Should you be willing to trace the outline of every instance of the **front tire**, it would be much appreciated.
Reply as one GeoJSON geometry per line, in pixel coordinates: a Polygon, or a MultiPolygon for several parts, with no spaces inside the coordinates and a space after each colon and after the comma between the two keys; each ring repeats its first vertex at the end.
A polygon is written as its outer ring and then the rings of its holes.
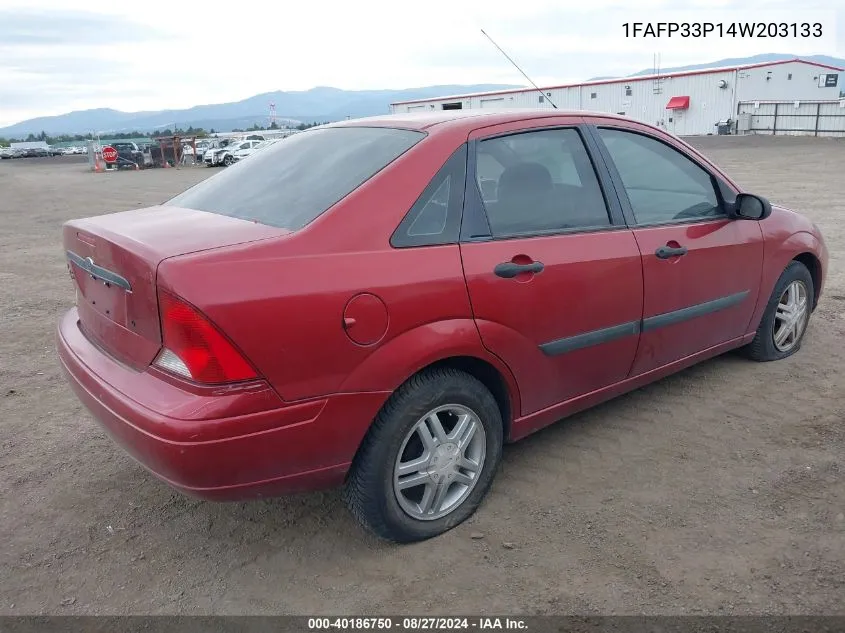
{"type": "Polygon", "coordinates": [[[746,348],[746,355],[753,360],[763,362],[778,360],[788,357],[800,349],[808,324],[815,298],[815,290],[811,274],[805,265],[797,261],[792,261],[786,268],[778,280],[767,305],[754,339],[746,348]]]}
{"type": "Polygon", "coordinates": [[[425,371],[413,377],[392,395],[375,420],[357,455],[344,491],[344,497],[351,511],[365,527],[382,538],[398,542],[414,542],[437,536],[457,526],[473,514],[490,488],[502,455],[503,427],[501,413],[495,399],[487,388],[473,376],[454,369],[445,368],[425,371]]]}

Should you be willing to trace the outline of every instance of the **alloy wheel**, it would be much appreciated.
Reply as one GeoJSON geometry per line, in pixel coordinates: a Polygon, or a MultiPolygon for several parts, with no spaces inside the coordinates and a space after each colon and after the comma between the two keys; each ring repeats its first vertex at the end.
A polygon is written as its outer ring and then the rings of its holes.
{"type": "Polygon", "coordinates": [[[418,420],[405,436],[395,462],[393,481],[394,493],[401,508],[410,517],[420,520],[435,520],[448,514],[460,506],[473,490],[479,479],[486,455],[486,433],[477,413],[462,405],[452,404],[435,408],[418,420]]]}
{"type": "Polygon", "coordinates": [[[772,334],[775,347],[781,352],[787,352],[793,349],[800,340],[808,321],[809,311],[807,286],[800,280],[795,280],[788,285],[780,297],[776,310],[772,334]]]}

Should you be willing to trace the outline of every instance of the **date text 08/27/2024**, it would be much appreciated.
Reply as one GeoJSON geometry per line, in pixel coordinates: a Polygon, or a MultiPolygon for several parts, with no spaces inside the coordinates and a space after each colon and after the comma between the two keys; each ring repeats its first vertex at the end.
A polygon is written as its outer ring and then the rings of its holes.
{"type": "Polygon", "coordinates": [[[354,631],[379,630],[426,631],[449,630],[470,630],[474,629],[483,630],[523,630],[528,628],[525,621],[519,618],[483,617],[474,618],[460,617],[403,617],[399,618],[381,617],[317,617],[308,619],[307,627],[309,631],[334,630],[354,631]]]}

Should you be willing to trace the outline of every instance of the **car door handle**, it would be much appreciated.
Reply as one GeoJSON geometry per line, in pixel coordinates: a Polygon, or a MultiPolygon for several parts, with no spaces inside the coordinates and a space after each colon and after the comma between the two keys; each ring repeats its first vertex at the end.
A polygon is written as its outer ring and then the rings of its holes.
{"type": "Polygon", "coordinates": [[[664,259],[668,259],[672,257],[679,257],[684,255],[688,252],[686,247],[678,247],[662,246],[656,249],[655,254],[658,258],[664,259]]]}
{"type": "Polygon", "coordinates": [[[503,278],[513,278],[522,273],[541,273],[544,269],[544,263],[536,261],[535,262],[524,264],[519,264],[512,262],[504,262],[497,265],[494,269],[494,274],[503,278]]]}

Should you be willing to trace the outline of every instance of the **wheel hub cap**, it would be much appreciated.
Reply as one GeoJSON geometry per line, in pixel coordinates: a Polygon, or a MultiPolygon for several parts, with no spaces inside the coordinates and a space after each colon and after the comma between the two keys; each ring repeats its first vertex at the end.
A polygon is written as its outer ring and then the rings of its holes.
{"type": "Polygon", "coordinates": [[[796,346],[800,340],[807,323],[809,311],[807,288],[802,281],[797,280],[790,283],[784,291],[779,300],[776,310],[772,334],[775,347],[782,352],[787,352],[796,346]]]}
{"type": "Polygon", "coordinates": [[[483,467],[486,453],[486,434],[479,418],[472,410],[461,405],[445,405],[432,410],[420,419],[410,430],[403,441],[394,466],[393,484],[395,497],[403,511],[415,519],[430,520],[441,518],[458,508],[472,491],[477,483],[483,467]]]}
{"type": "Polygon", "coordinates": [[[430,463],[429,474],[435,480],[442,480],[453,479],[458,470],[459,455],[457,445],[453,443],[448,443],[436,447],[430,463]]]}

